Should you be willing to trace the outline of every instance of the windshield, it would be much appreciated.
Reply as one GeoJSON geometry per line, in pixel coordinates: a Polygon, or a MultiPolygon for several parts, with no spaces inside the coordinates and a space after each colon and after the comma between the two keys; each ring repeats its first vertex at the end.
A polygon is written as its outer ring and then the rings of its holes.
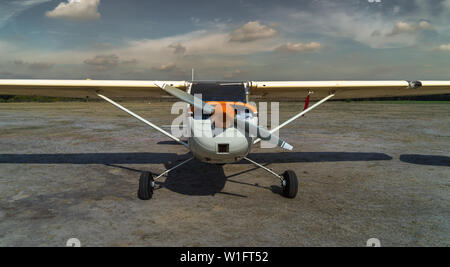
{"type": "Polygon", "coordinates": [[[235,83],[227,82],[222,83],[218,82],[193,82],[191,89],[191,94],[202,94],[202,101],[223,101],[242,102],[246,102],[245,88],[243,82],[233,82],[235,83]]]}

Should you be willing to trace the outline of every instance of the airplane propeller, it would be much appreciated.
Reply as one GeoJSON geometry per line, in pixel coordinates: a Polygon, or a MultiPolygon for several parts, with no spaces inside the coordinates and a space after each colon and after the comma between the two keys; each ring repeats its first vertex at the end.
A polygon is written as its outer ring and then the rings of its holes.
{"type": "MultiPolygon", "coordinates": [[[[255,135],[262,140],[264,140],[288,150],[292,150],[293,146],[281,139],[277,136],[273,134],[269,131],[261,127],[250,122],[244,118],[239,116],[234,116],[234,123],[237,128],[243,130],[248,135],[255,135]]],[[[203,110],[204,114],[212,115],[215,111],[215,107],[203,101],[199,98],[186,92],[179,89],[166,84],[162,82],[155,82],[155,86],[156,85],[171,95],[181,100],[194,106],[195,108],[203,110]]]]}

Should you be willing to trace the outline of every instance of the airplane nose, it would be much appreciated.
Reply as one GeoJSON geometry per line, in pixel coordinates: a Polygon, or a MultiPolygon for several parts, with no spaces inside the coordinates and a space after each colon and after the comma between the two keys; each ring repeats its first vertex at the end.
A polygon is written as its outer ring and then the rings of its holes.
{"type": "Polygon", "coordinates": [[[236,111],[234,107],[227,103],[220,103],[215,106],[214,114],[210,117],[216,127],[225,129],[230,127],[234,125],[234,118],[236,114],[236,111]]]}

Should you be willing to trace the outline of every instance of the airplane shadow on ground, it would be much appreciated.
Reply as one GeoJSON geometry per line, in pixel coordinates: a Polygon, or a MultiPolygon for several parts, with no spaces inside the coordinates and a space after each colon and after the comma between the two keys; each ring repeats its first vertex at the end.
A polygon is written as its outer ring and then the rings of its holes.
{"type": "MultiPolygon", "coordinates": [[[[189,154],[181,155],[174,153],[140,152],[122,152],[118,153],[71,153],[49,154],[0,154],[0,164],[164,164],[181,160],[186,159],[189,154]]],[[[277,153],[250,153],[248,157],[260,163],[290,163],[313,162],[328,162],[351,161],[375,161],[392,160],[392,157],[382,153],[346,152],[281,152],[277,153]]],[[[250,164],[244,160],[233,164],[250,164]]],[[[210,163],[206,166],[212,166],[210,163]]]]}
{"type": "MultiPolygon", "coordinates": [[[[0,164],[101,164],[113,167],[120,168],[139,173],[146,171],[119,165],[120,164],[163,164],[167,169],[176,165],[189,158],[191,153],[180,155],[173,153],[156,153],[137,152],[133,153],[78,153],[44,154],[0,154],[0,164]]],[[[230,182],[250,186],[254,186],[262,189],[269,190],[277,194],[281,193],[281,186],[264,187],[257,184],[248,183],[232,179],[230,178],[259,169],[252,166],[252,168],[227,176],[225,174],[222,166],[204,163],[194,160],[169,173],[167,177],[163,178],[155,183],[158,185],[157,189],[164,187],[175,192],[188,195],[204,195],[225,194],[238,197],[246,197],[246,196],[229,192],[222,191],[226,182],[230,182]]],[[[248,157],[264,165],[272,163],[329,162],[352,161],[381,161],[392,160],[392,157],[382,153],[344,152],[281,152],[277,153],[251,153],[248,157]]],[[[233,164],[251,164],[246,161],[241,161],[233,164]]],[[[274,179],[274,183],[279,182],[274,179]]]]}
{"type": "Polygon", "coordinates": [[[400,156],[400,160],[407,163],[422,165],[441,166],[445,166],[449,167],[450,165],[450,157],[446,156],[429,155],[411,154],[405,154],[400,156]]]}

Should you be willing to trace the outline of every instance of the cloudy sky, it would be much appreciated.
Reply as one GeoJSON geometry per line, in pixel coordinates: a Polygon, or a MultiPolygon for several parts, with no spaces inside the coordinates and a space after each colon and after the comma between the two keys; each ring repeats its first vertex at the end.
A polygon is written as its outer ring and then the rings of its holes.
{"type": "Polygon", "coordinates": [[[290,0],[280,1],[258,0],[192,0],[188,1],[154,0],[0,0],[0,78],[123,79],[190,79],[190,68],[195,68],[198,79],[255,80],[319,80],[342,79],[450,79],[450,0],[290,0]]]}

